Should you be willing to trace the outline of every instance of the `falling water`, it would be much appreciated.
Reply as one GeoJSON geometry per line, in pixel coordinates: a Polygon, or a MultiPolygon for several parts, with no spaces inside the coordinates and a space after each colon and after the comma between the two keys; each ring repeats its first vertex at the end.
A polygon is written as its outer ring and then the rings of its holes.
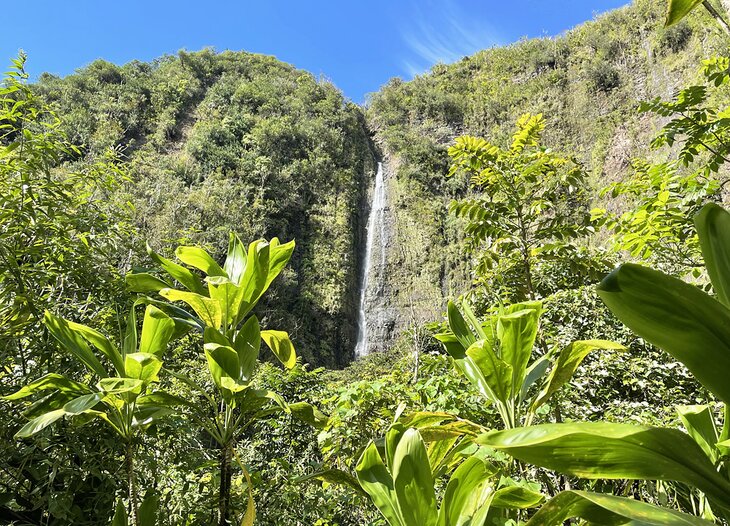
{"type": "Polygon", "coordinates": [[[357,325],[358,333],[355,349],[356,356],[362,356],[368,354],[368,335],[366,311],[367,294],[369,285],[376,232],[379,229],[379,240],[380,264],[379,275],[382,276],[385,263],[385,227],[384,214],[386,197],[382,164],[379,161],[375,181],[375,185],[370,213],[368,218],[366,243],[360,291],[360,299],[357,325]]]}

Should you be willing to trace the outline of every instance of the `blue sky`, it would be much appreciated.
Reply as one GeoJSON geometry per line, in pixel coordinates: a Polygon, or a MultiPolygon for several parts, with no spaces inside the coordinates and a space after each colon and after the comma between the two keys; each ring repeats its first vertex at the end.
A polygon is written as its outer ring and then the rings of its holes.
{"type": "Polygon", "coordinates": [[[104,0],[36,0],[23,4],[21,16],[11,17],[0,34],[0,57],[7,64],[21,47],[29,54],[28,70],[35,76],[44,71],[66,75],[98,58],[121,64],[136,59],[147,61],[180,49],[195,50],[210,46],[218,50],[233,49],[269,54],[331,80],[352,100],[362,103],[366,93],[375,91],[390,78],[396,76],[408,79],[438,62],[452,62],[479,49],[510,43],[522,38],[558,34],[600,13],[626,4],[628,0],[452,0],[286,1],[281,2],[241,0],[230,1],[104,0]]]}

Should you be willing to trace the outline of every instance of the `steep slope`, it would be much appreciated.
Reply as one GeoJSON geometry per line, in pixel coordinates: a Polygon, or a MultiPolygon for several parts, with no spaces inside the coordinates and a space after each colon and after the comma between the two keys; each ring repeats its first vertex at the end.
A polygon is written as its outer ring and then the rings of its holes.
{"type": "Polygon", "coordinates": [[[36,87],[56,106],[73,141],[84,146],[87,157],[101,156],[109,147],[121,150],[131,163],[134,180],[124,189],[135,208],[135,217],[143,236],[156,249],[168,253],[178,242],[201,243],[224,255],[229,230],[233,229],[245,240],[277,236],[283,240],[296,239],[297,246],[290,269],[277,283],[260,313],[273,326],[288,330],[306,362],[339,367],[351,360],[354,345],[359,253],[363,191],[376,168],[361,109],[345,101],[336,87],[271,57],[240,52],[201,52],[162,57],[152,63],[133,62],[120,67],[100,60],[63,79],[44,74],[36,87]]]}
{"type": "Polygon", "coordinates": [[[714,54],[728,53],[728,43],[704,12],[694,13],[688,21],[669,29],[662,29],[664,0],[636,0],[633,5],[604,15],[557,38],[528,40],[503,48],[485,50],[451,65],[437,65],[428,73],[407,82],[394,78],[369,100],[368,119],[385,154],[394,229],[388,249],[385,291],[379,309],[379,336],[385,346],[404,327],[438,318],[447,300],[469,290],[468,256],[460,249],[460,226],[447,212],[449,202],[466,191],[465,181],[445,178],[449,165],[446,150],[455,137],[462,134],[481,135],[500,145],[511,135],[517,117],[524,112],[543,113],[548,120],[547,146],[576,157],[589,169],[596,191],[628,173],[631,158],[639,155],[666,156],[667,152],[647,152],[647,146],[662,123],[635,110],[639,101],[659,96],[668,97],[677,89],[697,79],[700,60],[714,54]]]}

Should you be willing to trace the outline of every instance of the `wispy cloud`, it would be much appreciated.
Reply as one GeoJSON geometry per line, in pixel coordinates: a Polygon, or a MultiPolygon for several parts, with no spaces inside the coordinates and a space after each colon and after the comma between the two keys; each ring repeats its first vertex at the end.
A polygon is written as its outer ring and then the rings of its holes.
{"type": "Polygon", "coordinates": [[[448,63],[456,61],[479,50],[503,43],[496,28],[482,20],[475,20],[473,14],[462,11],[452,0],[411,1],[411,18],[403,23],[402,36],[410,52],[402,61],[403,70],[411,76],[423,73],[437,63],[448,63]]]}

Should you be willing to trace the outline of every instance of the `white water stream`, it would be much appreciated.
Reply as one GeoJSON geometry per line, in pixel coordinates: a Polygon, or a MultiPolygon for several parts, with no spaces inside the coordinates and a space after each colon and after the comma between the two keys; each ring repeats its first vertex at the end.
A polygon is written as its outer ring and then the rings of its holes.
{"type": "Polygon", "coordinates": [[[367,318],[366,312],[368,293],[371,283],[372,263],[376,234],[378,232],[378,247],[380,258],[380,266],[378,276],[382,280],[386,259],[385,246],[386,242],[385,231],[385,220],[384,215],[386,199],[386,195],[382,163],[379,161],[375,181],[375,186],[367,224],[366,241],[362,276],[361,280],[359,309],[357,323],[357,339],[355,349],[356,356],[363,356],[369,353],[367,318]]]}

